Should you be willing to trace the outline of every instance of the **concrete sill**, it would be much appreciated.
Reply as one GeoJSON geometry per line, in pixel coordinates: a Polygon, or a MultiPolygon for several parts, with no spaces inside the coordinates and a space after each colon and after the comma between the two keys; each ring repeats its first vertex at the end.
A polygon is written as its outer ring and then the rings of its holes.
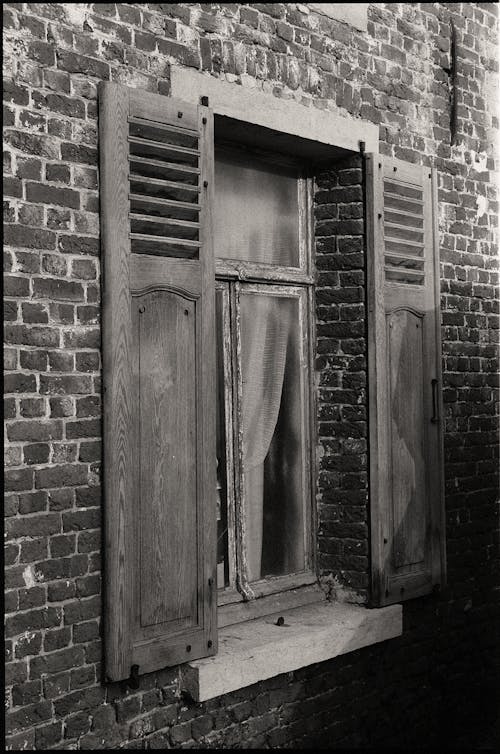
{"type": "Polygon", "coordinates": [[[242,623],[229,626],[219,630],[219,650],[216,656],[195,661],[184,666],[182,673],[182,688],[196,701],[201,702],[253,684],[271,677],[316,663],[398,636],[402,634],[402,605],[394,605],[379,609],[369,609],[356,605],[341,603],[321,602],[284,611],[242,623]],[[276,622],[281,615],[284,619],[284,625],[277,627],[276,622]]]}

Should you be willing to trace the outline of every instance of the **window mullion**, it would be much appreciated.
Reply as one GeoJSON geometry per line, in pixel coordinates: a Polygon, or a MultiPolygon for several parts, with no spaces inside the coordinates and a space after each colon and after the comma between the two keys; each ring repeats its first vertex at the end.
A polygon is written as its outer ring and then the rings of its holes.
{"type": "Polygon", "coordinates": [[[238,281],[231,285],[231,328],[233,335],[233,374],[236,378],[234,382],[235,388],[233,395],[233,420],[235,469],[235,500],[237,587],[243,596],[245,600],[252,600],[255,596],[249,584],[248,578],[244,512],[246,502],[246,497],[243,461],[242,406],[243,387],[242,382],[242,361],[240,301],[241,285],[238,281]]]}
{"type": "Polygon", "coordinates": [[[225,449],[226,479],[226,521],[227,527],[228,589],[234,589],[236,584],[235,530],[235,506],[234,459],[232,429],[233,425],[232,372],[232,347],[230,293],[230,287],[228,283],[216,281],[216,288],[223,291],[222,328],[223,383],[219,398],[224,404],[224,427],[225,449]]]}

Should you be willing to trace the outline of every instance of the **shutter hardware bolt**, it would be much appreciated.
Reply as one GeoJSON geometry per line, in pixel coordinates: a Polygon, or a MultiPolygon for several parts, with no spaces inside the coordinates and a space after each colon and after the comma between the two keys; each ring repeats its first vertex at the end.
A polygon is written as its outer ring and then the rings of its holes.
{"type": "Polygon", "coordinates": [[[281,616],[277,619],[276,624],[278,626],[283,626],[284,624],[284,618],[281,616]]]}
{"type": "Polygon", "coordinates": [[[180,111],[178,111],[178,118],[182,118],[183,117],[183,113],[180,111]]]}
{"type": "Polygon", "coordinates": [[[139,313],[141,313],[141,314],[145,312],[145,307],[146,306],[143,305],[139,306],[139,313]]]}
{"type": "Polygon", "coordinates": [[[203,185],[206,189],[208,186],[208,181],[206,180],[204,180],[203,185]]]}
{"type": "Polygon", "coordinates": [[[212,640],[208,640],[207,643],[207,647],[210,648],[212,647],[212,640]]]}
{"type": "Polygon", "coordinates": [[[205,126],[207,122],[207,118],[205,117],[202,118],[202,122],[205,126]]]}
{"type": "Polygon", "coordinates": [[[130,677],[128,680],[128,685],[134,689],[138,689],[140,684],[139,679],[139,665],[135,664],[131,666],[130,677]]]}
{"type": "Polygon", "coordinates": [[[188,644],[186,647],[186,652],[189,652],[187,653],[191,652],[191,647],[192,649],[191,645],[188,644]]]}

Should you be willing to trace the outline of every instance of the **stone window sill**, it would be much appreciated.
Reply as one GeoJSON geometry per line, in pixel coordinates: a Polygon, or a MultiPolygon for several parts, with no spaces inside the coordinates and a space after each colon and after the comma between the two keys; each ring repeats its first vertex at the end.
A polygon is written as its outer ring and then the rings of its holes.
{"type": "Polygon", "coordinates": [[[395,605],[378,609],[370,609],[356,605],[325,601],[279,612],[260,618],[229,626],[219,630],[219,650],[217,655],[186,664],[182,671],[182,687],[194,701],[201,702],[253,684],[257,682],[347,653],[398,636],[402,634],[402,605],[395,605]],[[284,618],[284,625],[276,625],[279,616],[284,618]]]}

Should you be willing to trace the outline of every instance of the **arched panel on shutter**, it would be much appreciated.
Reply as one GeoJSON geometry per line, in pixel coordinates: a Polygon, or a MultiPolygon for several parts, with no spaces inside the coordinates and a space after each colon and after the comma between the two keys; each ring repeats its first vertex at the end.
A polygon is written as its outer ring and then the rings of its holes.
{"type": "Polygon", "coordinates": [[[436,178],[433,170],[391,158],[368,155],[366,159],[367,209],[368,335],[372,600],[373,605],[385,605],[426,594],[445,583],[445,536],[443,476],[439,271],[439,260],[436,215],[436,178]]]}
{"type": "Polygon", "coordinates": [[[103,295],[105,582],[105,673],[110,680],[126,679],[135,665],[139,674],[216,653],[217,646],[216,619],[215,401],[214,278],[211,219],[213,183],[213,115],[209,108],[105,82],[100,87],[99,114],[103,295]]]}

